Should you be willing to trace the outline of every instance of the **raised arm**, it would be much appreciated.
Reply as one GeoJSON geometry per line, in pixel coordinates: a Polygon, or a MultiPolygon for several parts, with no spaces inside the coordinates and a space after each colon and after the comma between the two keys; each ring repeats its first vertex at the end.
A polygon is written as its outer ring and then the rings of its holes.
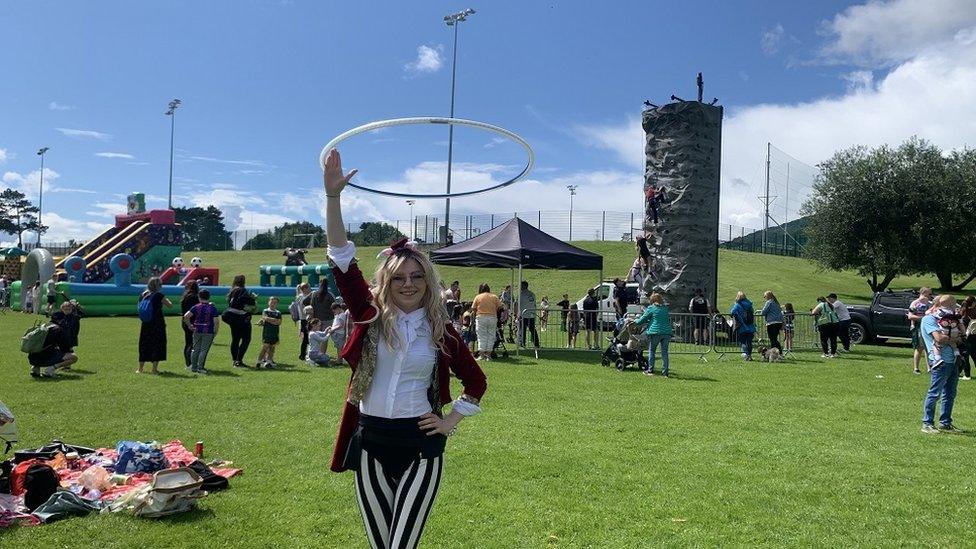
{"type": "Polygon", "coordinates": [[[344,175],[342,170],[340,153],[334,147],[328,154],[324,171],[324,182],[327,208],[326,214],[328,245],[336,247],[346,246],[347,242],[347,235],[342,218],[340,198],[341,192],[352,177],[357,173],[355,169],[344,175]]]}

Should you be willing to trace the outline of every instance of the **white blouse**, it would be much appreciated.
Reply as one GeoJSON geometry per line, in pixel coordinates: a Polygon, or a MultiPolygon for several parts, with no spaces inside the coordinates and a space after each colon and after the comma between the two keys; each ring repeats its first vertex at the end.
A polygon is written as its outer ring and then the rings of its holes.
{"type": "MultiPolygon", "coordinates": [[[[392,351],[387,345],[385,338],[381,334],[378,342],[376,367],[370,387],[359,406],[361,413],[382,418],[402,418],[417,417],[432,411],[427,392],[431,385],[437,358],[437,348],[432,339],[432,332],[424,307],[409,313],[397,310],[397,332],[401,340],[393,343],[392,351]]],[[[345,247],[328,247],[328,256],[342,272],[346,272],[355,256],[355,245],[349,241],[345,247]]],[[[453,403],[453,409],[466,417],[482,411],[478,405],[459,399],[453,403]]]]}
{"type": "MultiPolygon", "coordinates": [[[[397,332],[402,341],[394,343],[391,351],[381,333],[378,344],[376,368],[370,387],[360,404],[360,412],[368,415],[386,418],[398,418],[417,417],[432,411],[427,392],[431,384],[437,357],[437,349],[432,340],[432,334],[424,307],[409,313],[397,311],[397,332]]],[[[355,253],[355,245],[350,241],[346,246],[336,248],[329,246],[328,256],[343,272],[347,271],[355,253]]]]}
{"type": "Polygon", "coordinates": [[[397,312],[397,333],[404,340],[399,343],[394,342],[393,350],[388,348],[385,338],[381,334],[378,343],[376,369],[369,389],[360,405],[360,411],[368,415],[386,418],[398,418],[417,417],[432,411],[428,395],[437,356],[437,350],[431,338],[431,332],[425,309],[421,308],[410,313],[397,312]]]}

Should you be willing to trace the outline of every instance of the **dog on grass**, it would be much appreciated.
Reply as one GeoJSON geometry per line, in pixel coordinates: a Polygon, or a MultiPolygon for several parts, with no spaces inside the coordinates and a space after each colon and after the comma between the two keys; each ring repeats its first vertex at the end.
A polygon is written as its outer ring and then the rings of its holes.
{"type": "Polygon", "coordinates": [[[760,352],[764,362],[772,363],[781,361],[782,357],[780,352],[777,348],[773,347],[761,347],[760,352]]]}

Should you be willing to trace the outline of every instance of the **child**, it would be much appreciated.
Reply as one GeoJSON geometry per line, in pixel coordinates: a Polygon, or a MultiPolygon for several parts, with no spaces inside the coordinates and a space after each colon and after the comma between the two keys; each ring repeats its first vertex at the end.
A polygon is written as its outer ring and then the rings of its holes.
{"type": "Polygon", "coordinates": [[[550,306],[547,296],[544,296],[540,304],[541,309],[540,314],[540,327],[543,332],[547,331],[548,321],[550,306]]]}
{"type": "Polygon", "coordinates": [[[52,278],[46,282],[46,287],[47,291],[46,293],[47,303],[45,313],[49,316],[51,315],[57,302],[57,294],[56,281],[52,278]]]}
{"type": "Polygon", "coordinates": [[[792,352],[793,348],[794,326],[795,311],[792,303],[785,303],[783,310],[784,318],[784,334],[785,352],[792,352]]]}
{"type": "Polygon", "coordinates": [[[476,333],[473,324],[471,311],[469,307],[461,316],[461,334],[463,342],[467,345],[469,349],[473,352],[475,351],[475,343],[477,339],[476,333]]]}
{"type": "Polygon", "coordinates": [[[198,293],[199,302],[190,308],[188,312],[184,315],[183,320],[192,331],[192,346],[190,364],[191,373],[210,374],[205,365],[208,353],[219,328],[219,322],[214,321],[219,316],[216,308],[210,301],[210,291],[202,288],[198,293]]]}
{"type": "Polygon", "coordinates": [[[263,365],[266,369],[274,369],[277,365],[273,359],[276,347],[279,342],[279,333],[282,320],[282,316],[278,309],[279,298],[276,296],[271,296],[268,301],[268,307],[262,312],[262,316],[259,322],[263,327],[262,334],[262,341],[263,345],[256,363],[256,367],[259,368],[263,365]]]}
{"type": "Polygon", "coordinates": [[[328,366],[330,362],[327,350],[329,338],[329,334],[328,330],[323,329],[322,323],[319,319],[313,318],[308,325],[308,342],[307,363],[311,366],[328,366]]]}
{"type": "MultiPolygon", "coordinates": [[[[941,332],[950,338],[950,341],[957,337],[961,329],[961,315],[944,309],[939,309],[934,313],[941,332]]],[[[941,353],[942,345],[934,341],[933,343],[935,359],[929,370],[940,367],[944,363],[941,353]]],[[[958,349],[956,353],[958,358],[958,349]]]]}
{"type": "Polygon", "coordinates": [[[568,343],[567,348],[575,348],[577,336],[580,329],[580,315],[577,304],[573,303],[570,307],[567,320],[568,330],[568,343]]]}
{"type": "Polygon", "coordinates": [[[334,344],[338,352],[344,347],[347,335],[348,313],[345,309],[343,303],[338,300],[333,302],[331,309],[334,316],[332,324],[327,331],[331,340],[334,344]]]}

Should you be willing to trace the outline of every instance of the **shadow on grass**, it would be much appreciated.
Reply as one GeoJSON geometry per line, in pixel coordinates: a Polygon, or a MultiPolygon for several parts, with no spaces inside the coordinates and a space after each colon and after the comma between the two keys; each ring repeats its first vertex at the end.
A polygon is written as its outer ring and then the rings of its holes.
{"type": "Polygon", "coordinates": [[[240,377],[240,374],[232,371],[224,370],[208,370],[210,376],[219,377],[240,377]]]}
{"type": "Polygon", "coordinates": [[[266,372],[296,373],[308,373],[312,370],[304,368],[300,368],[296,365],[287,363],[276,363],[275,368],[248,368],[248,370],[266,372]]]}
{"type": "Polygon", "coordinates": [[[187,512],[150,519],[156,522],[175,524],[183,524],[196,522],[202,520],[212,520],[216,515],[212,509],[198,507],[193,510],[187,512]]]}
{"type": "Polygon", "coordinates": [[[186,373],[160,370],[157,375],[163,378],[181,378],[190,379],[196,377],[186,373]]]}
{"type": "Polygon", "coordinates": [[[86,375],[96,374],[97,372],[89,370],[81,369],[72,367],[69,371],[73,373],[79,374],[86,375]]]}
{"type": "Polygon", "coordinates": [[[36,381],[43,382],[74,381],[81,380],[82,376],[73,374],[62,370],[62,371],[57,373],[55,377],[51,377],[43,376],[34,378],[36,381]]]}

